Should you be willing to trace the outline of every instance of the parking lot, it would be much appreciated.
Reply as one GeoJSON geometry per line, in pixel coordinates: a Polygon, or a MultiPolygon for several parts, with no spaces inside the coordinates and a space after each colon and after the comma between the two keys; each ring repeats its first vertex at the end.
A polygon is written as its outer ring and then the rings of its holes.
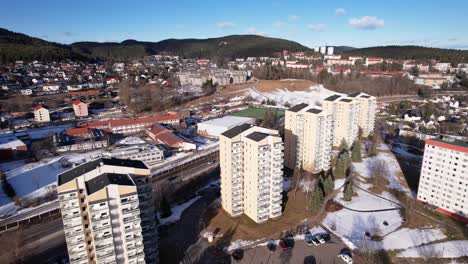
{"type": "Polygon", "coordinates": [[[284,250],[278,247],[274,252],[269,251],[266,246],[261,246],[244,250],[244,255],[242,259],[239,263],[258,263],[265,264],[304,263],[311,264],[315,263],[317,264],[324,263],[337,264],[346,263],[337,257],[342,249],[347,246],[334,236],[331,236],[331,240],[327,243],[316,246],[309,246],[302,240],[296,240],[292,249],[284,250]]]}

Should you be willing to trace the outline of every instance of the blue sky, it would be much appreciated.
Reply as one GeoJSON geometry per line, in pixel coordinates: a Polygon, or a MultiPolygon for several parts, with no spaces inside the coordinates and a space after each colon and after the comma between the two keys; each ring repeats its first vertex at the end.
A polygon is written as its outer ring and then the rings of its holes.
{"type": "Polygon", "coordinates": [[[468,1],[464,0],[441,1],[437,0],[388,0],[384,1],[354,0],[312,0],[298,1],[276,0],[255,0],[243,1],[212,0],[132,1],[118,0],[110,1],[104,0],[54,1],[49,0],[33,1],[3,1],[0,19],[0,27],[57,42],[70,43],[77,41],[121,41],[127,39],[154,41],[170,38],[199,38],[216,37],[233,34],[245,34],[250,33],[290,39],[310,47],[327,44],[360,47],[383,45],[418,45],[436,47],[468,49],[468,1]]]}

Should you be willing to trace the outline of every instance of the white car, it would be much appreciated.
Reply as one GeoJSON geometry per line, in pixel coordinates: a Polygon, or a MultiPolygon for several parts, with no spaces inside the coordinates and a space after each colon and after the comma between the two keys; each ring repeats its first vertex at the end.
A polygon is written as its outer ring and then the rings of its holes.
{"type": "Polygon", "coordinates": [[[352,258],[348,255],[344,254],[340,254],[339,256],[345,263],[352,264],[353,262],[352,258]]]}
{"type": "Polygon", "coordinates": [[[319,244],[323,244],[327,242],[319,235],[315,235],[315,238],[321,243],[319,244]]]}

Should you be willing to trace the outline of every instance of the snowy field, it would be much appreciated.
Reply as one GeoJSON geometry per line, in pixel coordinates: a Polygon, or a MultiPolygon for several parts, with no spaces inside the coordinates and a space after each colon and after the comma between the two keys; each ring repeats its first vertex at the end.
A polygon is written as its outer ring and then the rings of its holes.
{"type": "MultiPolygon", "coordinates": [[[[36,194],[45,193],[47,186],[55,185],[57,180],[57,175],[70,168],[65,168],[61,165],[61,161],[68,161],[72,163],[79,164],[84,162],[101,156],[102,151],[93,151],[95,152],[82,153],[84,154],[76,153],[62,156],[33,163],[26,164],[19,162],[1,164],[2,169],[6,169],[6,175],[9,182],[13,187],[18,197],[37,197],[37,195],[27,196],[34,192],[36,194]],[[12,167],[15,165],[20,165],[17,167],[12,167]]],[[[1,207],[12,202],[4,193],[0,188],[0,211],[2,214],[7,213],[1,207]]]]}
{"type": "Polygon", "coordinates": [[[253,89],[249,90],[250,94],[254,99],[258,101],[262,101],[267,98],[276,101],[278,104],[283,105],[287,102],[292,105],[303,103],[320,106],[322,101],[326,98],[334,94],[340,94],[333,91],[326,89],[323,85],[310,86],[306,91],[289,91],[287,88],[283,89],[277,89],[274,91],[266,93],[261,93],[253,89]]]}
{"type": "MultiPolygon", "coordinates": [[[[360,189],[354,188],[354,192],[358,194],[358,196],[354,196],[351,201],[346,201],[342,200],[343,196],[343,192],[340,192],[335,200],[348,208],[356,210],[381,210],[399,208],[401,207],[398,204],[382,199],[360,189]]],[[[384,192],[382,196],[386,198],[389,197],[391,201],[396,200],[390,193],[384,192]]]]}
{"type": "Polygon", "coordinates": [[[403,251],[396,256],[406,258],[422,258],[426,257],[449,258],[457,258],[461,257],[468,256],[468,240],[460,240],[458,241],[449,241],[416,247],[410,248],[403,251]]]}

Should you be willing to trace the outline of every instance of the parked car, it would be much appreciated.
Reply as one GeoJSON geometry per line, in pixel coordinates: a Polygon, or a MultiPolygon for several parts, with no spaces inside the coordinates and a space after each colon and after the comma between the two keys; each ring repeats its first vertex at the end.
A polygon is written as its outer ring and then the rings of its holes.
{"type": "Polygon", "coordinates": [[[288,236],[286,237],[281,239],[279,243],[279,247],[283,250],[285,250],[290,249],[294,247],[294,238],[292,236],[288,236]]]}
{"type": "Polygon", "coordinates": [[[330,241],[331,237],[330,234],[326,233],[321,233],[317,235],[319,236],[326,242],[330,241]]]}
{"type": "Polygon", "coordinates": [[[344,262],[348,264],[352,264],[353,262],[352,258],[349,255],[345,254],[341,254],[337,256],[340,257],[344,262]]]}
{"type": "Polygon", "coordinates": [[[304,239],[305,243],[309,246],[315,245],[316,246],[320,244],[320,241],[317,239],[316,239],[314,235],[313,235],[309,232],[308,231],[305,235],[304,239]]]}

